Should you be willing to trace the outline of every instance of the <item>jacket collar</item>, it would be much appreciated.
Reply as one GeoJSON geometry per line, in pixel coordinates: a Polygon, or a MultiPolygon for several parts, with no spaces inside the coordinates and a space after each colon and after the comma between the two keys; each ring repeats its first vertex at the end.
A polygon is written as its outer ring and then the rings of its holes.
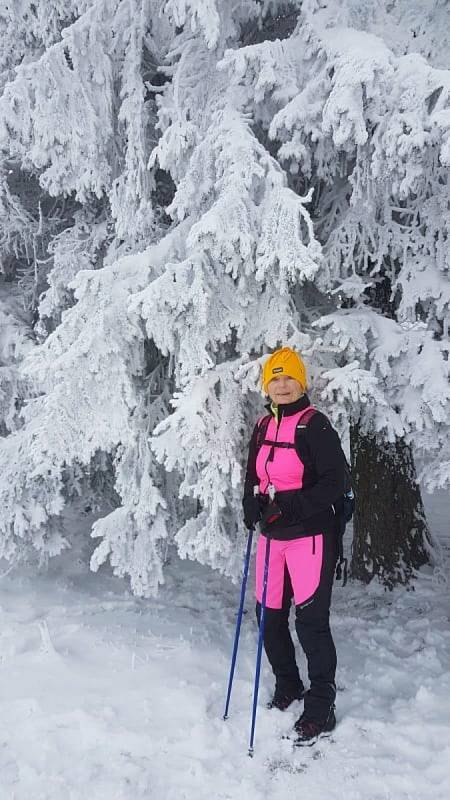
{"type": "Polygon", "coordinates": [[[296,401],[291,403],[275,405],[276,404],[269,403],[265,406],[268,411],[278,421],[283,417],[293,415],[305,409],[310,405],[309,395],[305,394],[296,401]]]}

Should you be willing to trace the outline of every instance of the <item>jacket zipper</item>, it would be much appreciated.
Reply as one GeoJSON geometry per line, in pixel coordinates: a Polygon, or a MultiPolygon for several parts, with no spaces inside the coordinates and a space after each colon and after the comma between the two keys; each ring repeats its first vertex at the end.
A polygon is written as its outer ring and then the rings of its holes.
{"type": "MultiPolygon", "coordinates": [[[[267,484],[267,489],[271,482],[270,477],[268,473],[267,465],[269,461],[274,461],[275,447],[272,445],[269,451],[265,464],[265,470],[267,478],[268,483],[267,484]]],[[[277,423],[275,441],[277,443],[279,430],[282,418],[282,412],[280,412],[280,416],[277,419],[277,423]]]]}
{"type": "Polygon", "coordinates": [[[315,534],[312,538],[312,554],[314,555],[316,550],[315,543],[315,534]]]}

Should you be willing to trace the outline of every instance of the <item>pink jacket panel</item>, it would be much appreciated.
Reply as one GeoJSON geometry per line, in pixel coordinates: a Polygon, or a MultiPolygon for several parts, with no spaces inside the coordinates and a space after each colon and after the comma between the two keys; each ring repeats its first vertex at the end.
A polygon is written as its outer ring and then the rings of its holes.
{"type": "MultiPolygon", "coordinates": [[[[298,456],[294,448],[274,448],[273,460],[269,460],[269,456],[272,449],[270,445],[262,445],[258,453],[256,463],[256,469],[259,480],[259,488],[261,493],[267,493],[269,483],[272,483],[276,491],[284,491],[301,488],[303,484],[304,465],[298,456]]],[[[277,434],[277,423],[275,418],[270,419],[265,438],[273,441],[294,443],[296,426],[301,418],[312,406],[308,406],[308,408],[290,416],[282,417],[277,434]]]]}

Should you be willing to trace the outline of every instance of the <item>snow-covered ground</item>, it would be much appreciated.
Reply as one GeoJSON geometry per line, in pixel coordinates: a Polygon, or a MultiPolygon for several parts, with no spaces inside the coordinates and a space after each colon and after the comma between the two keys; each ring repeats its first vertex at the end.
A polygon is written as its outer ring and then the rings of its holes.
{"type": "MultiPolygon", "coordinates": [[[[97,575],[89,574],[81,547],[77,560],[72,553],[53,561],[44,575],[6,573],[0,580],[1,627],[0,632],[0,800],[238,800],[305,798],[309,800],[448,800],[450,796],[450,581],[450,547],[448,494],[428,501],[433,526],[440,534],[444,557],[444,570],[424,570],[413,591],[384,592],[378,587],[335,587],[332,622],[338,649],[338,725],[331,739],[294,752],[283,734],[288,732],[300,711],[300,705],[284,714],[263,708],[273,683],[266,663],[263,672],[254,759],[247,756],[256,635],[250,586],[229,721],[221,720],[239,589],[209,570],[188,562],[173,561],[163,590],[156,601],[137,600],[105,569],[97,575]]],[[[82,520],[73,526],[75,539],[85,540],[82,520]]]]}

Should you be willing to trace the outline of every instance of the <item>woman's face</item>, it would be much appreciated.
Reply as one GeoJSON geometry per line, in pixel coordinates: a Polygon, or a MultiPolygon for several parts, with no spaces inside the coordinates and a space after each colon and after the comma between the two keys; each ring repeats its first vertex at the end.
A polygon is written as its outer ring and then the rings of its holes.
{"type": "Polygon", "coordinates": [[[277,405],[280,404],[285,404],[297,401],[304,393],[304,389],[298,381],[286,375],[282,375],[272,379],[268,385],[267,390],[270,400],[277,405]]]}

